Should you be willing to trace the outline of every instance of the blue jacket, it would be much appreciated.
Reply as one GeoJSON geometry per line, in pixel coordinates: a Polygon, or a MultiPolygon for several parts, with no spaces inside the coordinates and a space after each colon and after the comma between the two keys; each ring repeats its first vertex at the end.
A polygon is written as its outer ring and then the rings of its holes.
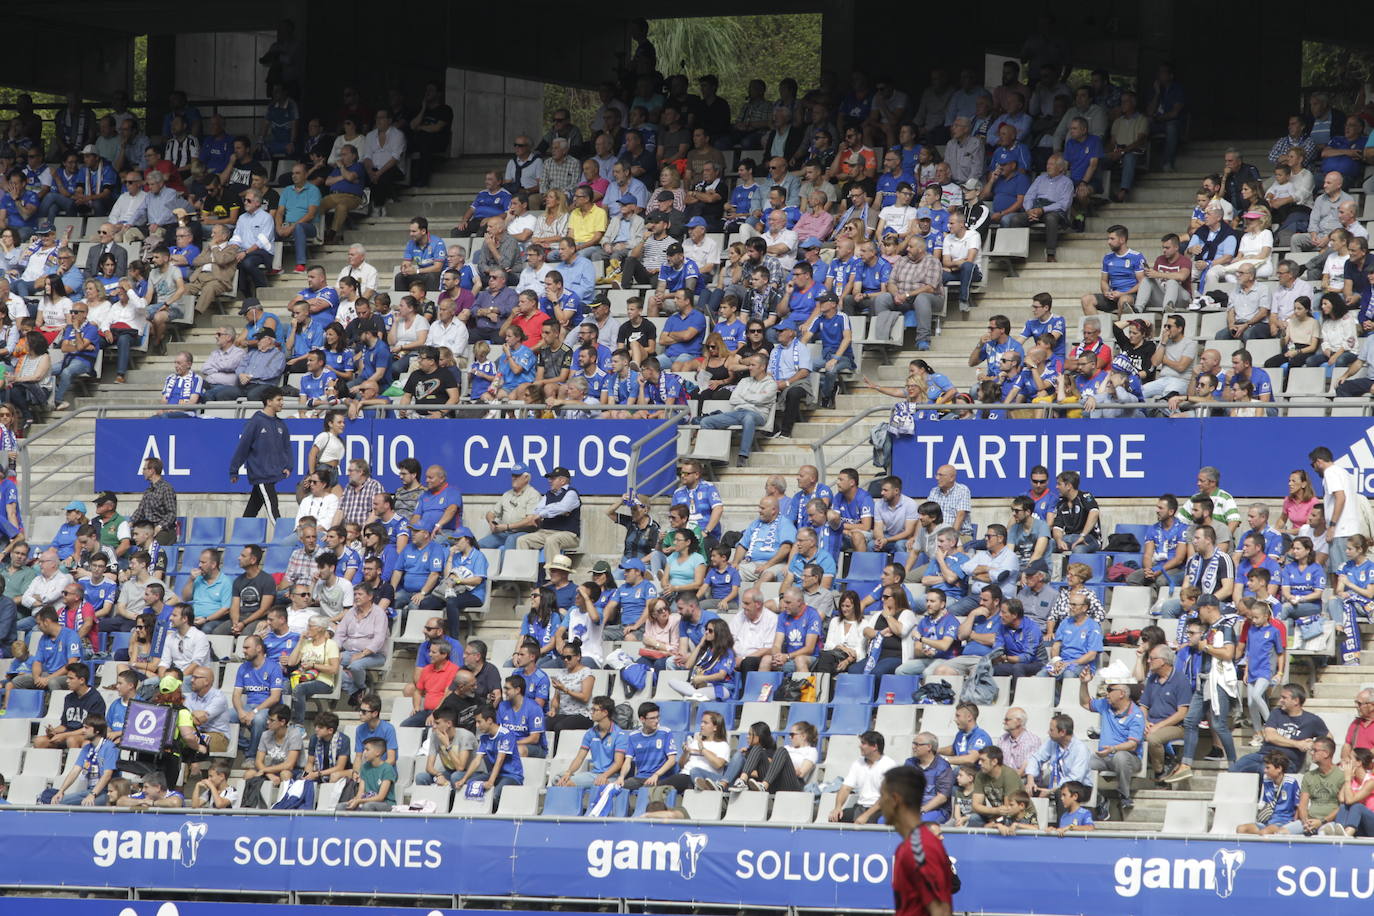
{"type": "Polygon", "coordinates": [[[229,465],[229,474],[235,477],[246,463],[249,482],[255,486],[262,483],[274,484],[284,478],[284,473],[292,468],[289,431],[283,420],[271,417],[260,411],[247,421],[229,465]]]}

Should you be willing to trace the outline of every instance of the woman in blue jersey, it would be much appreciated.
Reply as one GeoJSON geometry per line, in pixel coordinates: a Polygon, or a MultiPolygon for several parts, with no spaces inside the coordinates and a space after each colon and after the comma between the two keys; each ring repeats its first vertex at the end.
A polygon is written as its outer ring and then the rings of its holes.
{"type": "Polygon", "coordinates": [[[1280,598],[1283,603],[1279,615],[1282,620],[1291,620],[1321,614],[1321,594],[1326,585],[1326,575],[1323,566],[1316,562],[1314,546],[1310,537],[1301,536],[1294,539],[1290,551],[1291,561],[1282,568],[1280,598]]]}
{"type": "Polygon", "coordinates": [[[562,667],[562,660],[556,653],[555,635],[563,623],[563,615],[558,611],[556,593],[551,589],[546,587],[538,589],[531,593],[529,610],[521,622],[520,637],[529,636],[538,642],[540,647],[539,667],[546,668],[562,667]]]}
{"type": "Polygon", "coordinates": [[[1370,542],[1364,535],[1354,534],[1347,539],[1345,550],[1346,562],[1338,569],[1334,596],[1328,604],[1328,615],[1336,621],[1343,638],[1341,652],[1343,664],[1351,665],[1359,664],[1362,641],[1359,627],[1361,616],[1368,621],[1374,601],[1374,562],[1368,558],[1370,542]]]}
{"type": "Polygon", "coordinates": [[[698,702],[728,700],[733,698],[735,657],[733,635],[728,625],[718,618],[707,622],[702,641],[688,661],[689,676],[687,682],[675,681],[670,685],[680,693],[698,702]]]}

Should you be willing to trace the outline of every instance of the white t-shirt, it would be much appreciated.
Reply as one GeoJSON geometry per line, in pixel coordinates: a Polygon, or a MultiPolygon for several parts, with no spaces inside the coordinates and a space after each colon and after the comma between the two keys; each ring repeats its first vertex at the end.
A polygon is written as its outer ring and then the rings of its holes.
{"type": "Polygon", "coordinates": [[[1243,259],[1258,257],[1259,253],[1266,248],[1273,248],[1273,234],[1268,228],[1256,233],[1246,233],[1241,236],[1239,247],[1239,257],[1243,259]]]}
{"type": "Polygon", "coordinates": [[[1353,502],[1353,498],[1363,498],[1356,491],[1353,479],[1347,470],[1333,464],[1327,468],[1323,474],[1324,506],[1325,516],[1328,521],[1328,538],[1343,538],[1358,533],[1360,521],[1359,509],[1353,502]],[[1338,491],[1346,494],[1345,505],[1338,520],[1332,523],[1334,507],[1334,495],[1338,491]]]}
{"type": "Polygon", "coordinates": [[[320,450],[317,462],[338,466],[345,454],[345,446],[340,437],[332,433],[322,431],[313,439],[312,446],[320,450]]]}
{"type": "MultiPolygon", "coordinates": [[[[819,762],[819,755],[818,748],[810,746],[800,747],[795,747],[789,744],[785,747],[793,765],[799,775],[804,763],[809,763],[813,766],[808,776],[815,776],[815,768],[819,762]]],[[[803,782],[809,781],[809,778],[804,778],[803,782]]]]}
{"type": "Polygon", "coordinates": [[[297,521],[307,516],[313,516],[322,525],[331,525],[339,507],[339,497],[331,492],[327,492],[322,496],[307,496],[299,502],[296,517],[297,521]]]}
{"type": "Polygon", "coordinates": [[[604,626],[605,616],[600,615],[600,622],[593,622],[588,614],[579,605],[568,612],[567,623],[568,639],[577,638],[581,640],[581,649],[584,659],[595,661],[598,666],[602,664],[604,656],[602,631],[604,626]]]}
{"type": "Polygon", "coordinates": [[[892,205],[884,208],[880,211],[880,218],[884,223],[886,228],[890,229],[901,235],[906,233],[910,224],[914,221],[917,207],[892,205]]]}
{"type": "Polygon", "coordinates": [[[945,235],[943,247],[943,256],[959,261],[964,260],[970,250],[982,250],[981,238],[976,230],[967,229],[962,239],[958,238],[951,232],[945,235]]]}
{"type": "Polygon", "coordinates": [[[338,279],[348,276],[352,277],[358,281],[360,294],[365,294],[369,290],[375,290],[377,285],[378,271],[369,263],[365,261],[356,268],[347,265],[338,273],[338,279]]]}
{"type": "Polygon", "coordinates": [[[720,243],[709,235],[704,236],[700,245],[687,238],[682,244],[685,256],[695,262],[699,270],[719,264],[721,254],[720,243]]]}
{"type": "Polygon", "coordinates": [[[1328,291],[1342,291],[1344,286],[1344,268],[1349,255],[1342,255],[1332,252],[1325,257],[1322,273],[1330,278],[1327,287],[1328,291]]]}
{"type": "Polygon", "coordinates": [[[528,212],[510,221],[506,230],[513,238],[526,231],[532,232],[536,229],[537,219],[533,214],[528,212]]]}
{"type": "MultiPolygon", "coordinates": [[[[698,746],[697,738],[693,736],[685,740],[684,747],[692,751],[686,764],[683,768],[684,772],[690,771],[701,775],[712,774],[717,777],[722,776],[724,772],[724,767],[716,768],[711,766],[705,757],[697,750],[698,746]]],[[[729,744],[725,741],[703,741],[699,746],[724,761],[728,761],[730,754],[729,744]]]]}
{"type": "Polygon", "coordinates": [[[861,757],[852,764],[844,780],[843,784],[851,789],[857,804],[861,809],[867,809],[877,803],[885,773],[898,764],[892,759],[884,755],[875,763],[871,765],[861,757]]]}

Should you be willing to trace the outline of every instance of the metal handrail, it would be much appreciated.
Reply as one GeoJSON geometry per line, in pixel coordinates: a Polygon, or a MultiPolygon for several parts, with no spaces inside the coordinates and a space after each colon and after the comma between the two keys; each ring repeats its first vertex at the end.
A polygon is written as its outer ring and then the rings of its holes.
{"type": "MultiPolygon", "coordinates": [[[[1214,401],[1198,402],[1186,400],[1180,406],[1186,409],[1224,409],[1256,407],[1283,411],[1313,407],[1359,407],[1367,415],[1374,404],[1368,397],[1340,398],[1319,395],[1295,395],[1276,401],[1214,401]]],[[[1070,402],[964,403],[920,403],[916,409],[966,412],[988,410],[1032,410],[1048,414],[1084,409],[1081,401],[1070,402]]],[[[830,443],[863,420],[875,414],[890,414],[892,405],[868,407],[812,444],[813,463],[821,480],[828,479],[825,449],[830,443]]],[[[1102,409],[1120,409],[1134,412],[1155,409],[1171,409],[1169,401],[1156,399],[1122,404],[1113,403],[1100,405],[1102,409]]],[[[856,449],[868,445],[867,440],[849,444],[832,460],[837,463],[856,449]]],[[[1097,418],[1106,423],[1116,418],[1097,418]]],[[[894,398],[894,404],[902,401],[894,398]]],[[[1047,415],[1038,419],[1050,419],[1047,415]]]]}
{"type": "MultiPolygon", "coordinates": [[[[63,451],[91,433],[84,431],[74,432],[59,441],[53,442],[59,431],[76,419],[105,418],[113,414],[136,414],[144,418],[151,418],[171,410],[187,413],[224,415],[228,411],[231,419],[239,419],[259,409],[257,402],[220,401],[189,405],[122,404],[86,405],[64,412],[26,438],[18,440],[18,465],[22,518],[33,519],[33,488],[52,479],[93,452],[74,450],[66,461],[35,476],[35,460],[31,451],[40,444],[54,451],[63,451]]],[[[653,405],[655,410],[662,409],[666,415],[660,424],[632,444],[627,476],[634,490],[638,486],[640,466],[676,443],[674,438],[666,441],[646,454],[643,450],[653,438],[676,426],[689,417],[688,405],[653,405]]],[[[525,411],[533,407],[522,401],[448,405],[379,405],[365,409],[364,413],[439,412],[484,415],[491,411],[525,411]]],[[[63,494],[86,482],[85,478],[77,478],[55,490],[38,505],[61,500],[63,494]]],[[[590,412],[625,411],[625,405],[586,404],[573,408],[590,412]]],[[[323,408],[321,412],[338,411],[342,408],[323,408]]],[[[282,419],[297,419],[286,415],[282,419]]]]}

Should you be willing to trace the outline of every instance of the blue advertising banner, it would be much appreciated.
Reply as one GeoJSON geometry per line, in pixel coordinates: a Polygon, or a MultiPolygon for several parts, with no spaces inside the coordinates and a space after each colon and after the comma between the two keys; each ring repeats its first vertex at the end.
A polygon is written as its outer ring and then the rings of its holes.
{"type": "MultiPolygon", "coordinates": [[[[5,813],[8,854],[0,859],[0,885],[280,889],[307,892],[620,898],[730,904],[891,909],[890,862],[898,839],[892,831],[857,828],[747,826],[623,820],[463,818],[109,814],[15,810],[5,813]]],[[[1251,916],[1278,901],[1309,901],[1329,912],[1353,912],[1353,901],[1374,898],[1371,843],[1203,837],[1196,840],[1078,835],[1065,838],[947,833],[946,842],[964,885],[954,904],[957,911],[1163,916],[1206,909],[1213,916],[1251,916]]]]}
{"type": "Polygon", "coordinates": [[[1097,497],[1154,497],[1169,491],[1181,497],[1194,493],[1197,468],[1213,465],[1222,471],[1221,487],[1236,496],[1284,495],[1290,471],[1309,468],[1308,451],[1321,444],[1331,449],[1339,464],[1355,473],[1365,494],[1374,497],[1374,418],[1273,418],[1045,420],[962,420],[918,423],[915,435],[894,441],[892,472],[903,478],[905,492],[919,496],[935,485],[935,471],[946,463],[954,466],[975,497],[1011,497],[1028,491],[1030,468],[1043,464],[1053,476],[1067,469],[1080,472],[1082,488],[1097,497]]]}
{"type": "MultiPolygon", "coordinates": [[[[424,466],[438,463],[447,469],[449,479],[465,494],[500,494],[509,488],[509,469],[518,462],[528,465],[541,491],[543,474],[561,465],[573,471],[573,486],[583,495],[622,495],[627,489],[632,445],[662,423],[655,420],[522,420],[452,419],[440,420],[364,418],[348,422],[345,429],[346,459],[365,458],[388,492],[401,486],[395,471],[400,461],[414,457],[424,466]]],[[[180,493],[248,492],[246,477],[230,485],[228,462],[237,445],[245,421],[230,419],[103,419],[96,422],[95,489],[134,493],[147,487],[140,471],[144,457],[161,458],[166,479],[180,493]]],[[[641,471],[641,482],[652,481],[655,490],[667,484],[676,458],[676,431],[670,429],[653,438],[643,454],[667,444],[641,471]]],[[[278,487],[289,490],[304,472],[312,442],[321,430],[321,420],[288,419],[295,465],[291,476],[278,487]]]]}
{"type": "Polygon", "coordinates": [[[8,907],[21,908],[25,916],[548,916],[548,911],[520,910],[462,909],[419,907],[281,904],[229,903],[223,902],[95,899],[0,896],[0,912],[6,912],[8,907]]]}

